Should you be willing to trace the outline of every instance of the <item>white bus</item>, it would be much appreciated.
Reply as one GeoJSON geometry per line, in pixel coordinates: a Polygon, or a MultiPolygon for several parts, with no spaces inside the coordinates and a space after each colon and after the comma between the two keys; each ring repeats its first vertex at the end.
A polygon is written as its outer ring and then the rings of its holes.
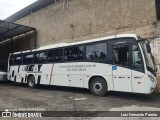
{"type": "Polygon", "coordinates": [[[140,38],[140,37],[134,34],[122,34],[118,35],[95,39],[89,40],[73,43],[65,43],[57,44],[41,47],[37,49],[13,53],[9,55],[8,64],[8,80],[20,83],[27,83],[29,87],[33,88],[39,84],[50,85],[63,86],[85,88],[89,89],[95,95],[101,96],[105,95],[109,91],[119,91],[137,93],[141,93],[148,94],[153,92],[155,88],[157,83],[156,78],[156,71],[153,57],[151,53],[151,49],[148,40],[140,38]]]}

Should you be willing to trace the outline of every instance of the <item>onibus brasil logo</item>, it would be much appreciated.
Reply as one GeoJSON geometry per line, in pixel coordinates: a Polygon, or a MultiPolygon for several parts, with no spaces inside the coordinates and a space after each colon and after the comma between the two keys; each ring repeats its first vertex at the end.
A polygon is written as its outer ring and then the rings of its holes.
{"type": "Polygon", "coordinates": [[[28,117],[32,118],[35,117],[42,117],[42,113],[40,112],[34,112],[24,111],[20,112],[15,110],[13,111],[11,111],[7,109],[3,112],[2,113],[2,117],[8,118],[11,117],[21,117],[19,118],[28,117]]]}

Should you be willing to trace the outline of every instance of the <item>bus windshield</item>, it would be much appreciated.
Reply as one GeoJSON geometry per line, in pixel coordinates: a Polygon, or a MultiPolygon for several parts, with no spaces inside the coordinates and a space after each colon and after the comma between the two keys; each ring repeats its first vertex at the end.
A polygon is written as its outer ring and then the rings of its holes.
{"type": "Polygon", "coordinates": [[[154,58],[151,52],[151,48],[150,48],[148,40],[145,40],[141,42],[142,50],[143,48],[144,56],[146,61],[146,65],[148,70],[153,73],[154,71],[155,73],[155,63],[154,58]]]}

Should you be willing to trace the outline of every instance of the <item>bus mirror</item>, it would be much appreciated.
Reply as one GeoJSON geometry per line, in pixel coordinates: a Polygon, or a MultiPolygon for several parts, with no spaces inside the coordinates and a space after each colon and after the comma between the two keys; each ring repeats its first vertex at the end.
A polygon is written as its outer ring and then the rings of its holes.
{"type": "Polygon", "coordinates": [[[146,44],[147,52],[150,53],[151,53],[151,48],[149,44],[149,43],[146,44]]]}

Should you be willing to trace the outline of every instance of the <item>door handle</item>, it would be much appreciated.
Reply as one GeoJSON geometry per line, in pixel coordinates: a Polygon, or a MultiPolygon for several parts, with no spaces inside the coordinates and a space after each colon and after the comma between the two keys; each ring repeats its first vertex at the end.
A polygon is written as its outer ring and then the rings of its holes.
{"type": "Polygon", "coordinates": [[[126,78],[124,77],[117,77],[120,78],[126,78]]]}

